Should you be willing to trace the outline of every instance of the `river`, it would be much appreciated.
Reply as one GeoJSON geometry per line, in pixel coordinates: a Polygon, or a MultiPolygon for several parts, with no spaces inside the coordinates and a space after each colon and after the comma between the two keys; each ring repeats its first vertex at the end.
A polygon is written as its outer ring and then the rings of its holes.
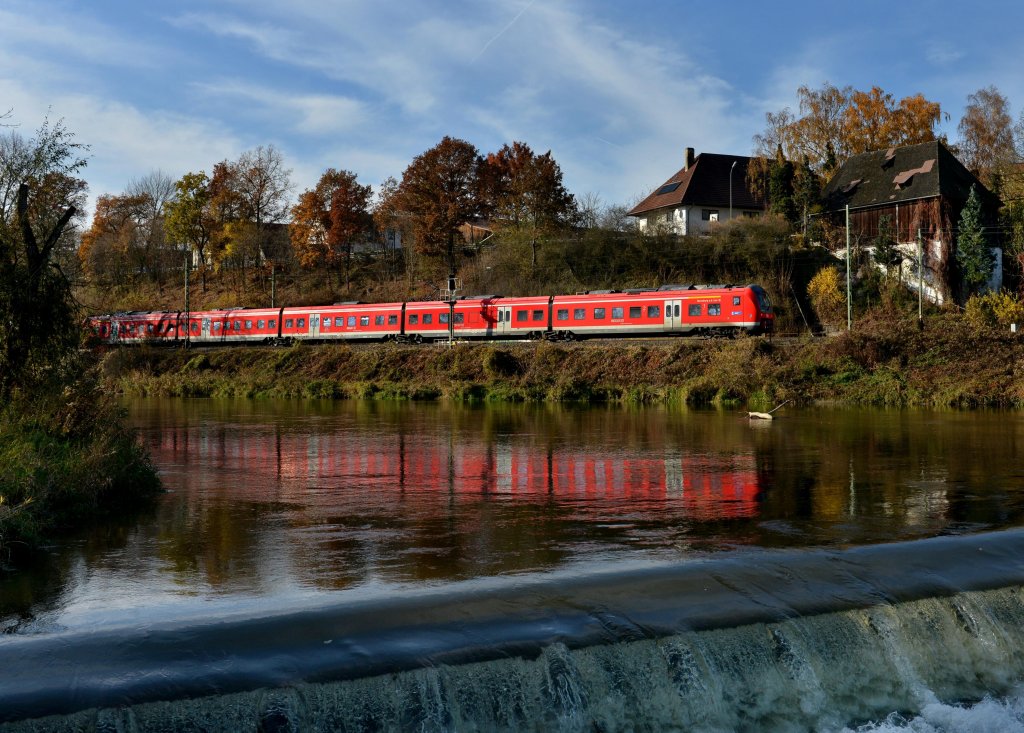
{"type": "Polygon", "coordinates": [[[151,511],[57,543],[35,563],[0,583],[0,730],[377,730],[978,730],[1024,730],[1024,654],[1024,416],[1017,414],[786,408],[778,420],[763,423],[729,411],[357,402],[142,400],[126,404],[169,490],[151,511]]]}

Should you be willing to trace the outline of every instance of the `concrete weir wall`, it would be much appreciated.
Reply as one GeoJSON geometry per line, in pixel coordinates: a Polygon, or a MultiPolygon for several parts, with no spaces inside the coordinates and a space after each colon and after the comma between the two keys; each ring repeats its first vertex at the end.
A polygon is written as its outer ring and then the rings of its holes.
{"type": "Polygon", "coordinates": [[[830,728],[941,702],[971,700],[1008,693],[1024,676],[1023,530],[834,551],[768,552],[575,579],[548,577],[423,594],[398,602],[286,612],[256,619],[224,619],[160,629],[100,631],[68,637],[14,638],[0,643],[0,668],[20,671],[0,688],[1,731],[144,730],[507,730],[540,729],[579,730],[662,729],[756,730],[830,728]]]}

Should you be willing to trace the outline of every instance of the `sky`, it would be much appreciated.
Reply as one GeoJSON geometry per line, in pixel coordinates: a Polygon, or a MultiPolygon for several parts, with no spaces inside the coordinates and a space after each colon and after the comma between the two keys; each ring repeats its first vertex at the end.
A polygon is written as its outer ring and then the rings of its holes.
{"type": "Polygon", "coordinates": [[[1024,5],[1017,0],[968,3],[862,0],[857,3],[664,0],[339,0],[0,0],[0,111],[27,137],[47,118],[61,120],[91,152],[86,177],[92,197],[123,192],[131,181],[158,170],[176,179],[265,144],[278,147],[291,171],[295,197],[330,167],[348,169],[374,188],[389,175],[399,179],[411,160],[449,135],[467,140],[485,154],[517,140],[555,157],[572,194],[597,196],[605,205],[632,204],[680,168],[686,146],[701,152],[748,155],[769,111],[796,106],[799,85],[879,86],[897,98],[922,92],[949,115],[940,128],[953,141],[968,94],[993,84],[1009,99],[1014,119],[1024,107],[1024,5]]]}

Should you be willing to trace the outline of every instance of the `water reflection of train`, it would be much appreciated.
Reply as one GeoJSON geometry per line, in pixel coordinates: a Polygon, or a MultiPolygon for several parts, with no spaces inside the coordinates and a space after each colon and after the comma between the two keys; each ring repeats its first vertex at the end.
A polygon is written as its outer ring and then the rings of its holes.
{"type": "Polygon", "coordinates": [[[173,428],[158,435],[155,451],[190,455],[208,464],[219,476],[235,470],[246,475],[240,499],[315,502],[307,487],[330,503],[343,494],[346,505],[358,504],[361,496],[373,503],[416,494],[419,500],[430,501],[430,496],[463,499],[488,497],[575,504],[575,509],[620,505],[642,511],[669,509],[690,519],[703,520],[751,517],[758,514],[761,492],[753,451],[731,453],[687,452],[671,447],[640,451],[595,453],[566,446],[538,445],[506,435],[489,442],[451,441],[439,435],[262,432],[173,428]]]}
{"type": "Polygon", "coordinates": [[[767,293],[759,286],[670,285],[657,289],[595,291],[581,294],[527,297],[473,296],[452,301],[376,303],[339,303],[334,305],[179,312],[138,312],[90,317],[87,325],[94,338],[103,343],[206,344],[287,343],[295,341],[336,342],[367,340],[418,342],[441,338],[477,339],[540,338],[565,340],[584,337],[763,334],[773,331],[774,315],[767,293]]]}

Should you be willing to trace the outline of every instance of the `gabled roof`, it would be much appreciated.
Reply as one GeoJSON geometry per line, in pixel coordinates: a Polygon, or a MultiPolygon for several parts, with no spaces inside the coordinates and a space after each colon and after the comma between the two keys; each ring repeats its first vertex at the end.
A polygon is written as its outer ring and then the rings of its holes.
{"type": "Polygon", "coordinates": [[[703,153],[696,157],[691,165],[680,170],[627,213],[632,217],[660,208],[688,205],[728,208],[730,199],[730,170],[735,161],[736,165],[731,173],[732,204],[735,209],[763,209],[765,204],[749,191],[746,180],[748,167],[751,157],[703,153]]]}
{"type": "Polygon", "coordinates": [[[941,196],[962,204],[968,197],[971,185],[976,185],[982,198],[994,201],[994,197],[941,142],[937,140],[908,146],[874,151],[851,157],[839,169],[825,187],[823,197],[827,210],[834,211],[849,205],[851,209],[891,205],[907,201],[941,196]]]}

